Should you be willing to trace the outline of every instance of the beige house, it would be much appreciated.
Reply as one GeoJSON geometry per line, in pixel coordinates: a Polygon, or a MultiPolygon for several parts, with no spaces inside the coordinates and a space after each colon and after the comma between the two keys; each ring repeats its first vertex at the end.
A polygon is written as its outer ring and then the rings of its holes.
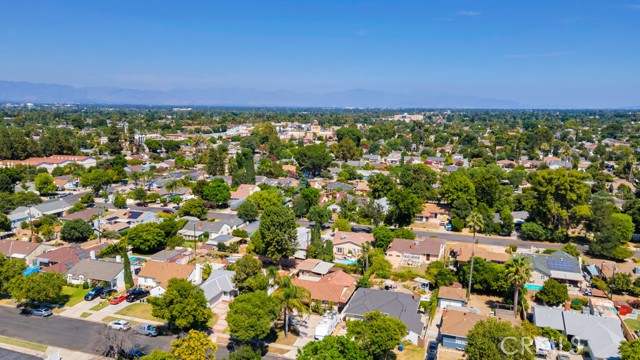
{"type": "Polygon", "coordinates": [[[385,257],[394,267],[405,266],[417,266],[439,260],[443,258],[445,254],[446,244],[445,240],[434,238],[428,238],[420,240],[394,239],[388,248],[385,257]]]}
{"type": "Polygon", "coordinates": [[[373,243],[374,241],[373,235],[368,233],[344,232],[340,231],[336,231],[333,240],[334,255],[338,258],[357,258],[362,252],[362,246],[366,243],[373,243]]]}

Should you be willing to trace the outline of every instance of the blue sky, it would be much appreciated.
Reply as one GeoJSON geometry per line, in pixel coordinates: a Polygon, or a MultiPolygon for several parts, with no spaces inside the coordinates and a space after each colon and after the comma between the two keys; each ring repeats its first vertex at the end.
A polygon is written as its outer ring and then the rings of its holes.
{"type": "Polygon", "coordinates": [[[0,33],[0,79],[66,84],[77,86],[114,86],[145,89],[196,88],[225,86],[317,92],[336,91],[358,88],[393,92],[468,95],[511,100],[534,106],[616,107],[640,104],[640,0],[618,1],[589,0],[431,1],[374,0],[362,1],[337,0],[201,1],[21,1],[0,4],[3,15],[0,33]]]}

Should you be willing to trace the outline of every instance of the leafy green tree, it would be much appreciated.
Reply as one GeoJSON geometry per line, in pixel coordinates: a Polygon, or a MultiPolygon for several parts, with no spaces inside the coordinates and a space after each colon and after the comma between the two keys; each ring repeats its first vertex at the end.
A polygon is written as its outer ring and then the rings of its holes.
{"type": "Polygon", "coordinates": [[[247,201],[250,201],[256,204],[261,211],[266,211],[264,210],[270,207],[282,207],[285,199],[280,190],[276,188],[268,188],[270,189],[261,190],[254,193],[250,195],[247,199],[247,201]]]}
{"type": "Polygon", "coordinates": [[[208,174],[212,176],[221,176],[225,175],[226,162],[227,154],[227,150],[226,146],[221,145],[216,148],[210,148],[208,152],[208,156],[205,169],[208,174]]]}
{"type": "Polygon", "coordinates": [[[277,302],[263,291],[257,291],[239,295],[229,305],[229,311],[226,319],[229,326],[230,335],[243,342],[247,342],[253,339],[262,339],[269,334],[273,321],[279,316],[280,310],[277,302]]]}
{"type": "Polygon", "coordinates": [[[166,238],[165,234],[158,224],[149,222],[150,223],[145,223],[139,224],[128,230],[127,237],[127,244],[131,246],[136,251],[143,253],[150,253],[158,250],[166,244],[166,238]]]}
{"type": "Polygon", "coordinates": [[[469,204],[474,205],[476,200],[476,196],[475,187],[472,181],[461,171],[456,171],[442,179],[441,195],[444,200],[452,204],[457,200],[465,199],[469,204]]]}
{"type": "Polygon", "coordinates": [[[191,329],[202,329],[206,328],[208,321],[213,318],[213,314],[204,295],[202,289],[186,280],[174,278],[170,279],[166,291],[161,297],[148,299],[152,306],[152,315],[158,318],[168,321],[170,327],[175,326],[180,329],[184,330],[191,329]]]}
{"type": "Polygon", "coordinates": [[[257,219],[259,214],[258,208],[256,204],[249,200],[245,200],[237,209],[237,216],[245,221],[253,221],[257,219]]]}
{"type": "Polygon", "coordinates": [[[84,242],[88,240],[94,232],[92,226],[85,221],[81,219],[75,219],[65,222],[61,230],[61,236],[62,240],[70,242],[84,242]]]}
{"type": "Polygon", "coordinates": [[[66,282],[62,275],[54,272],[40,272],[27,276],[18,276],[13,278],[8,285],[9,292],[14,299],[19,302],[24,301],[52,303],[60,297],[62,289],[66,282]]]}
{"type": "Polygon", "coordinates": [[[253,278],[261,274],[262,274],[262,262],[259,260],[248,254],[246,254],[234,263],[234,267],[235,273],[233,281],[236,286],[241,293],[251,290],[247,283],[249,279],[253,278]]]}
{"type": "Polygon", "coordinates": [[[536,293],[536,300],[540,301],[546,304],[552,305],[556,305],[561,304],[569,300],[568,289],[566,285],[560,283],[553,279],[549,279],[544,282],[542,289],[536,293]]]}
{"type": "Polygon", "coordinates": [[[106,147],[109,154],[113,156],[117,155],[122,153],[122,145],[121,140],[122,136],[122,132],[117,125],[115,120],[112,120],[110,126],[107,131],[107,140],[106,147]]]}
{"type": "Polygon", "coordinates": [[[172,342],[171,347],[171,355],[177,360],[215,360],[216,358],[217,345],[213,343],[210,337],[205,332],[194,330],[190,330],[186,336],[179,338],[172,342]]]}
{"type": "Polygon", "coordinates": [[[521,227],[520,233],[523,239],[527,240],[544,241],[548,240],[548,234],[545,228],[537,223],[531,222],[525,222],[521,227]]]}
{"type": "Polygon", "coordinates": [[[500,213],[500,222],[501,232],[506,235],[510,235],[513,232],[514,228],[514,222],[513,224],[514,219],[511,213],[511,211],[509,207],[505,205],[502,209],[500,213]]]}
{"type": "Polygon", "coordinates": [[[314,222],[315,226],[321,226],[331,219],[332,212],[326,207],[321,207],[317,205],[314,205],[310,207],[308,214],[307,212],[307,217],[310,221],[314,222]]]}
{"type": "Polygon", "coordinates": [[[409,226],[414,220],[416,214],[422,210],[422,203],[420,199],[408,189],[401,188],[403,189],[396,189],[390,192],[387,197],[390,205],[390,208],[387,214],[387,218],[385,222],[392,225],[403,226],[409,226]]]}
{"type": "Polygon", "coordinates": [[[10,231],[11,229],[11,222],[9,218],[4,214],[0,213],[0,231],[10,231]]]}
{"type": "Polygon", "coordinates": [[[620,360],[640,360],[640,339],[636,339],[632,341],[622,341],[619,346],[620,360]]]}
{"type": "Polygon", "coordinates": [[[427,267],[425,276],[437,288],[444,286],[448,286],[452,284],[457,281],[457,279],[454,272],[443,264],[442,262],[437,261],[429,263],[427,267]]]}
{"type": "Polygon", "coordinates": [[[376,248],[383,249],[381,250],[385,251],[394,239],[394,234],[392,230],[387,226],[379,226],[374,228],[372,232],[374,239],[376,248]]]}
{"type": "Polygon", "coordinates": [[[333,228],[339,231],[348,232],[352,231],[351,230],[351,226],[350,222],[346,219],[339,219],[337,220],[336,220],[333,226],[333,228]]]}
{"type": "Polygon", "coordinates": [[[484,218],[476,211],[472,211],[469,215],[466,220],[467,224],[472,231],[473,235],[474,245],[472,250],[471,261],[468,283],[467,301],[469,301],[471,291],[472,283],[473,272],[475,259],[475,251],[478,241],[476,238],[476,232],[482,229],[484,225],[484,218]]]}
{"type": "Polygon", "coordinates": [[[602,226],[597,229],[594,237],[594,241],[590,245],[589,251],[595,255],[602,256],[619,260],[625,260],[618,258],[617,254],[627,254],[618,250],[619,248],[624,246],[631,238],[635,229],[631,216],[624,214],[615,213],[610,215],[608,219],[605,219],[602,226]]]}
{"type": "Polygon", "coordinates": [[[311,145],[307,145],[297,151],[295,158],[297,162],[303,171],[307,172],[312,176],[316,176],[320,175],[321,171],[326,169],[332,161],[332,158],[325,144],[313,144],[311,145]]]}
{"type": "Polygon", "coordinates": [[[123,259],[124,279],[126,289],[131,289],[134,285],[131,269],[131,266],[129,256],[125,253],[122,254],[123,259]]]}
{"type": "Polygon", "coordinates": [[[628,292],[632,289],[632,284],[631,275],[627,273],[616,273],[608,279],[608,283],[611,290],[619,294],[628,292]]]}
{"type": "Polygon", "coordinates": [[[47,173],[40,173],[35,177],[34,184],[35,188],[41,195],[45,195],[56,191],[56,186],[54,182],[54,178],[47,173]]]}
{"type": "Polygon", "coordinates": [[[575,257],[579,257],[581,254],[581,253],[577,248],[575,244],[571,243],[566,243],[561,249],[561,250],[570,255],[575,257]]]}
{"type": "Polygon", "coordinates": [[[352,125],[347,127],[342,127],[336,131],[336,136],[339,142],[340,142],[347,138],[351,140],[356,146],[360,146],[360,143],[364,136],[362,132],[358,130],[356,126],[352,125]]]}
{"type": "Polygon", "coordinates": [[[345,160],[345,161],[350,160],[356,160],[360,158],[362,154],[362,152],[351,139],[345,138],[338,143],[335,150],[336,157],[345,160]]]}
{"type": "Polygon", "coordinates": [[[175,360],[175,359],[169,352],[163,351],[156,349],[154,349],[151,353],[146,355],[141,358],[141,360],[175,360]]]}
{"type": "Polygon", "coordinates": [[[126,199],[122,194],[118,193],[114,194],[113,205],[117,208],[121,209],[126,207],[126,199]]]}
{"type": "Polygon", "coordinates": [[[370,357],[366,352],[360,349],[357,343],[343,336],[326,336],[322,340],[310,342],[298,351],[297,360],[368,360],[370,357]]]}
{"type": "Polygon", "coordinates": [[[9,176],[4,173],[0,173],[0,192],[8,193],[13,194],[13,193],[15,189],[15,183],[9,176]]]}
{"type": "Polygon", "coordinates": [[[226,207],[230,199],[230,190],[229,186],[225,183],[223,179],[217,178],[212,181],[208,186],[204,188],[203,195],[203,199],[213,204],[217,207],[226,207]]]}
{"type": "Polygon", "coordinates": [[[521,255],[515,255],[506,262],[505,266],[507,278],[513,286],[514,292],[514,316],[518,316],[518,309],[519,290],[531,278],[532,268],[529,258],[521,255]]]}
{"type": "Polygon", "coordinates": [[[297,218],[300,218],[306,215],[308,211],[308,208],[303,198],[299,196],[298,196],[293,199],[291,208],[297,218]]]}
{"type": "Polygon", "coordinates": [[[406,335],[407,331],[407,327],[404,323],[397,319],[378,311],[374,311],[365,314],[363,320],[355,320],[347,322],[347,337],[353,340],[360,345],[358,346],[375,359],[383,359],[406,335]]]}
{"type": "Polygon", "coordinates": [[[396,185],[393,179],[390,177],[380,173],[375,173],[369,177],[368,181],[368,185],[370,189],[370,196],[374,199],[378,199],[386,197],[388,193],[395,189],[396,185]]]}
{"type": "Polygon", "coordinates": [[[26,268],[26,262],[22,259],[16,259],[5,257],[4,255],[0,255],[0,294],[9,294],[9,285],[14,278],[22,277],[23,272],[26,268]]]}
{"type": "Polygon", "coordinates": [[[271,295],[275,298],[283,312],[285,337],[286,337],[289,331],[289,314],[296,310],[299,313],[307,313],[310,309],[306,304],[311,304],[311,294],[306,288],[294,285],[291,281],[290,277],[284,275],[278,282],[278,289],[271,295]]]}
{"type": "Polygon", "coordinates": [[[94,169],[93,171],[85,173],[81,176],[80,181],[80,186],[85,187],[89,187],[93,189],[94,194],[98,194],[108,185],[113,181],[107,172],[99,169],[94,169]]]}
{"type": "Polygon", "coordinates": [[[194,198],[186,201],[182,206],[179,211],[179,216],[189,216],[196,217],[200,219],[206,218],[208,210],[204,201],[203,200],[194,198]]]}
{"type": "Polygon", "coordinates": [[[265,255],[271,257],[276,263],[282,258],[287,258],[293,255],[295,251],[297,242],[297,233],[294,213],[291,209],[280,206],[267,208],[261,218],[259,228],[265,248],[265,255]]]}
{"type": "Polygon", "coordinates": [[[522,349],[522,341],[504,341],[504,345],[501,348],[501,344],[505,338],[509,338],[520,339],[528,336],[521,326],[513,326],[511,323],[497,320],[493,318],[488,319],[479,321],[469,332],[467,336],[467,344],[465,347],[466,358],[470,360],[500,359],[517,360],[530,360],[534,359],[534,351],[527,351],[527,349],[522,349]]]}
{"type": "Polygon", "coordinates": [[[244,345],[229,354],[229,360],[259,360],[262,358],[260,349],[253,349],[250,345],[244,345]]]}

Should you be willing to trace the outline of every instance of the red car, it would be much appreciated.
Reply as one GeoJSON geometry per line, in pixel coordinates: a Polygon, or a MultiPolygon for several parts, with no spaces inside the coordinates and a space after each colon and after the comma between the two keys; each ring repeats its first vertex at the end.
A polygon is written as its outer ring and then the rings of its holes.
{"type": "Polygon", "coordinates": [[[126,292],[125,294],[121,294],[115,297],[114,297],[110,300],[110,304],[112,305],[116,305],[121,303],[125,301],[127,297],[126,292]]]}

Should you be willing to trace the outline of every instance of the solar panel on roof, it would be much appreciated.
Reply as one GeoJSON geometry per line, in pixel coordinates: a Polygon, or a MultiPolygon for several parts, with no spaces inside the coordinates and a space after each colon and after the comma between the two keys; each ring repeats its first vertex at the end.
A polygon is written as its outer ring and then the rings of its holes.
{"type": "Polygon", "coordinates": [[[129,218],[136,219],[142,215],[142,212],[135,211],[131,211],[129,217],[129,218]]]}
{"type": "Polygon", "coordinates": [[[563,271],[573,271],[575,266],[574,267],[574,263],[567,261],[558,260],[552,259],[548,259],[547,261],[547,265],[550,270],[563,271]]]}

